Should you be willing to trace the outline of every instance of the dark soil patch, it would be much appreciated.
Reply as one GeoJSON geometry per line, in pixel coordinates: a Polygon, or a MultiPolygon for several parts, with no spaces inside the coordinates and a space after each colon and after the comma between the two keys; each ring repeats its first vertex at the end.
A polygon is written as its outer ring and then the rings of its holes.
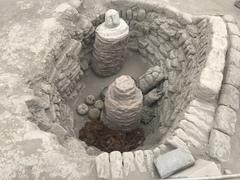
{"type": "Polygon", "coordinates": [[[79,132],[79,139],[85,141],[87,145],[92,146],[94,146],[103,151],[108,152],[114,151],[118,151],[122,152],[129,151],[136,149],[138,146],[142,145],[145,139],[144,135],[144,131],[141,129],[136,129],[129,132],[120,131],[118,130],[114,130],[110,129],[104,125],[101,121],[90,121],[92,122],[87,122],[84,128],[82,128],[79,132]]]}

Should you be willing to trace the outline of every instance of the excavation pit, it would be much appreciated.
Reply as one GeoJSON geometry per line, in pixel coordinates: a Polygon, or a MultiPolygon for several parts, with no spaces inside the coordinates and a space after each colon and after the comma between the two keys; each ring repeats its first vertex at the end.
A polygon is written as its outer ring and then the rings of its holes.
{"type": "MultiPolygon", "coordinates": [[[[117,78],[123,75],[128,75],[134,79],[143,96],[143,106],[141,112],[141,122],[138,127],[144,132],[140,145],[130,149],[147,149],[157,147],[162,143],[169,149],[175,148],[177,142],[181,142],[182,148],[196,150],[205,148],[213,122],[216,105],[221,86],[225,59],[225,54],[227,49],[226,28],[225,22],[219,17],[196,17],[166,8],[153,10],[144,5],[137,6],[132,8],[116,5],[111,6],[118,11],[122,20],[126,22],[123,29],[124,33],[124,44],[128,39],[126,47],[127,51],[123,51],[123,46],[120,42],[121,58],[115,60],[120,62],[115,72],[110,67],[107,77],[103,77],[98,73],[105,72],[105,69],[95,70],[101,66],[100,60],[109,59],[107,63],[114,62],[110,57],[112,53],[115,57],[118,46],[114,45],[114,53],[99,46],[95,30],[105,21],[105,12],[91,21],[81,16],[76,16],[77,12],[69,6],[58,8],[60,19],[62,13],[59,9],[64,10],[74,17],[74,22],[77,29],[68,29],[72,39],[63,39],[58,47],[60,51],[55,50],[56,64],[49,65],[50,80],[55,86],[56,96],[60,102],[54,102],[57,120],[55,124],[60,124],[67,134],[77,138],[87,122],[94,120],[102,121],[101,117],[105,109],[97,110],[92,104],[87,107],[89,113],[84,116],[79,115],[77,111],[80,104],[86,103],[85,100],[88,95],[93,95],[95,100],[100,100],[101,91],[108,86],[117,78]],[[128,38],[126,37],[126,23],[129,27],[128,38]],[[102,57],[95,62],[96,56],[106,56],[106,58],[102,57]],[[214,56],[219,59],[218,63],[213,62],[214,56]],[[199,129],[199,122],[205,129],[199,129]],[[218,30],[218,26],[224,30],[218,30]],[[98,46],[94,46],[97,40],[98,46]],[[215,44],[220,42],[221,46],[215,44]],[[193,137],[187,140],[188,136],[193,137]]],[[[92,140],[86,140],[87,134],[81,134],[89,145],[92,140]]],[[[67,20],[61,19],[64,25],[67,20]]],[[[48,125],[40,125],[47,129],[48,125]]],[[[111,28],[110,35],[114,34],[111,28]]],[[[109,35],[103,33],[105,38],[109,35]]],[[[87,123],[90,127],[94,125],[87,123]]],[[[121,149],[111,148],[120,151],[121,149]]]]}

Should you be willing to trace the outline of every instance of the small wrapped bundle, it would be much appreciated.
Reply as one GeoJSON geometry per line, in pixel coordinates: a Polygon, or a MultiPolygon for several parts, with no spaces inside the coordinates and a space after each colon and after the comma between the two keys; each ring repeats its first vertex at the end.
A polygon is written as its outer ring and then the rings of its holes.
{"type": "Polygon", "coordinates": [[[146,73],[141,76],[138,81],[138,85],[141,90],[142,90],[143,94],[145,94],[154,88],[162,81],[166,78],[163,69],[159,66],[155,66],[150,68],[146,71],[146,73]]]}

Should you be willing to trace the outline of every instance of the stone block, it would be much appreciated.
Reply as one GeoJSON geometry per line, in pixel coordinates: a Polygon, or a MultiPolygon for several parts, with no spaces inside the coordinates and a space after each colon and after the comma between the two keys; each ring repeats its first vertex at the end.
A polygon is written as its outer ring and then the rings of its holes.
{"type": "Polygon", "coordinates": [[[214,33],[216,35],[223,37],[227,37],[228,33],[227,31],[226,24],[222,18],[221,17],[213,16],[210,19],[211,29],[212,33],[214,33]]]}
{"type": "Polygon", "coordinates": [[[237,115],[235,111],[230,108],[226,106],[221,105],[217,107],[215,118],[215,129],[216,129],[229,135],[230,136],[232,136],[235,132],[235,126],[237,119],[237,115]]]}
{"type": "Polygon", "coordinates": [[[192,24],[192,15],[190,14],[181,12],[181,14],[180,12],[177,18],[180,23],[184,25],[192,24]]]}
{"type": "Polygon", "coordinates": [[[123,160],[123,171],[125,176],[128,176],[130,173],[135,171],[136,169],[135,165],[134,154],[131,152],[123,152],[122,156],[123,160]]]}
{"type": "Polygon", "coordinates": [[[189,152],[189,150],[187,144],[181,140],[181,139],[176,136],[171,136],[167,138],[165,144],[166,145],[168,146],[169,145],[174,148],[179,148],[183,149],[187,152],[189,152]]]}
{"type": "Polygon", "coordinates": [[[225,60],[226,52],[222,50],[213,48],[209,53],[206,60],[206,67],[213,69],[215,71],[219,72],[223,72],[223,71],[225,64],[225,60]]]}
{"type": "Polygon", "coordinates": [[[67,132],[62,126],[56,123],[53,123],[51,129],[49,131],[56,135],[60,143],[63,143],[68,133],[67,132]]]}
{"type": "Polygon", "coordinates": [[[195,90],[196,96],[198,98],[208,101],[208,102],[211,101],[217,100],[216,99],[218,95],[222,84],[223,74],[219,72],[217,72],[207,67],[202,70],[199,81],[195,90]]]}
{"type": "Polygon", "coordinates": [[[240,37],[235,35],[231,35],[230,37],[231,47],[239,51],[240,51],[240,37]]]}
{"type": "Polygon", "coordinates": [[[202,159],[198,159],[193,166],[185,170],[181,171],[178,173],[177,173],[170,177],[173,178],[183,178],[200,177],[205,177],[218,176],[222,175],[220,171],[215,163],[211,161],[207,161],[202,159]]]}
{"type": "Polygon", "coordinates": [[[123,174],[122,159],[122,154],[118,151],[114,151],[110,153],[110,165],[111,169],[112,179],[119,179],[123,178],[123,174]]]}
{"type": "Polygon", "coordinates": [[[148,46],[148,42],[144,39],[140,39],[139,38],[138,43],[139,48],[143,49],[147,47],[148,46]]]}
{"type": "Polygon", "coordinates": [[[139,150],[134,152],[135,158],[135,163],[138,170],[143,173],[143,172],[147,172],[146,166],[145,165],[144,154],[142,150],[139,150]]]}
{"type": "Polygon", "coordinates": [[[236,22],[235,18],[231,15],[224,15],[223,17],[224,21],[228,22],[229,23],[236,23],[236,22]]]}
{"type": "Polygon", "coordinates": [[[98,179],[99,178],[107,179],[110,178],[110,166],[109,157],[109,153],[103,152],[105,153],[103,153],[96,157],[95,162],[96,160],[96,166],[98,179]]]}
{"type": "Polygon", "coordinates": [[[231,140],[230,136],[227,135],[217,130],[213,129],[211,133],[209,141],[210,149],[209,153],[211,157],[216,159],[222,162],[228,161],[230,157],[231,149],[231,140]]]}
{"type": "Polygon", "coordinates": [[[201,121],[203,120],[199,118],[193,114],[188,113],[184,113],[183,115],[184,119],[185,119],[190,122],[192,123],[197,127],[204,133],[208,134],[210,132],[211,128],[211,126],[206,123],[204,122],[206,121],[201,121]]]}
{"type": "Polygon", "coordinates": [[[222,86],[221,93],[219,100],[219,104],[227,106],[231,108],[236,111],[239,109],[239,93],[238,89],[233,86],[228,84],[225,84],[222,86]]]}
{"type": "Polygon", "coordinates": [[[153,44],[154,45],[158,47],[160,46],[160,42],[157,40],[159,39],[151,35],[149,35],[149,39],[153,44]]]}
{"type": "Polygon", "coordinates": [[[127,19],[128,20],[132,20],[133,16],[132,10],[130,9],[128,9],[126,13],[127,19]]]}
{"type": "Polygon", "coordinates": [[[179,128],[175,130],[174,133],[175,135],[186,143],[188,147],[192,146],[196,148],[201,147],[201,144],[195,139],[185,133],[185,131],[180,128],[179,128]]]}
{"type": "Polygon", "coordinates": [[[162,155],[161,150],[161,149],[157,147],[153,149],[153,153],[154,157],[158,157],[161,153],[162,155]]]}
{"type": "Polygon", "coordinates": [[[227,55],[227,59],[226,64],[229,65],[233,65],[239,68],[240,68],[240,51],[237,50],[232,48],[229,48],[228,51],[227,55]]]}
{"type": "Polygon", "coordinates": [[[193,115],[191,116],[196,116],[196,118],[197,118],[203,122],[208,126],[211,127],[213,125],[214,117],[215,113],[216,105],[214,105],[205,101],[201,101],[198,99],[194,99],[196,100],[192,100],[187,108],[186,113],[193,115]]]}
{"type": "Polygon", "coordinates": [[[229,34],[231,35],[235,35],[240,36],[240,32],[238,26],[235,24],[231,23],[227,23],[228,31],[229,34]]]}
{"type": "Polygon", "coordinates": [[[214,48],[219,49],[225,51],[227,50],[228,46],[228,41],[226,37],[222,37],[218,35],[213,34],[210,38],[211,38],[211,48],[214,48]]]}
{"type": "Polygon", "coordinates": [[[168,5],[167,4],[164,8],[164,12],[168,18],[175,18],[179,16],[180,12],[178,9],[172,6],[168,5]]]}
{"type": "Polygon", "coordinates": [[[232,85],[237,88],[239,88],[240,86],[240,68],[237,68],[239,67],[232,65],[230,65],[225,68],[227,68],[226,71],[224,79],[224,83],[232,85]]]}
{"type": "Polygon", "coordinates": [[[146,15],[146,11],[143,9],[139,9],[137,17],[138,22],[139,21],[143,21],[145,19],[146,15]]]}
{"type": "Polygon", "coordinates": [[[180,170],[181,170],[185,169],[193,165],[195,161],[192,155],[189,153],[181,149],[178,149],[171,151],[163,155],[158,156],[155,160],[154,158],[154,163],[156,167],[161,178],[166,178],[180,170]]]}
{"type": "Polygon", "coordinates": [[[181,120],[179,124],[179,128],[181,128],[185,131],[187,135],[195,139],[201,143],[207,143],[208,139],[208,136],[209,134],[203,132],[196,126],[192,123],[186,120],[181,120]]]}
{"type": "Polygon", "coordinates": [[[152,177],[153,176],[155,175],[154,171],[155,173],[155,169],[153,161],[154,157],[154,155],[153,151],[149,150],[144,150],[144,157],[147,169],[148,172],[151,173],[152,177]]]}

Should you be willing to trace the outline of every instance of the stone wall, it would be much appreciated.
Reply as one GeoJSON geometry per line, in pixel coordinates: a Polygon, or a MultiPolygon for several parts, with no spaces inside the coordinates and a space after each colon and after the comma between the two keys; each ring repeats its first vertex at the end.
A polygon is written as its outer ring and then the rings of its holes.
{"type": "Polygon", "coordinates": [[[210,148],[210,156],[215,159],[221,162],[224,162],[229,160],[231,153],[231,136],[233,136],[235,132],[235,125],[237,121],[237,112],[239,108],[239,98],[240,76],[240,45],[239,47],[240,39],[240,32],[237,26],[236,22],[233,17],[229,15],[222,16],[227,26],[229,38],[229,47],[227,52],[226,65],[224,70],[225,74],[221,90],[221,93],[218,100],[218,105],[216,111],[214,122],[214,127],[211,131],[209,142],[210,148]]]}
{"type": "MultiPolygon", "coordinates": [[[[197,134],[193,132],[185,134],[189,127],[197,130],[199,126],[198,121],[205,128],[203,132],[199,131],[198,135],[203,134],[204,144],[200,138],[196,143],[194,139],[194,144],[202,147],[206,145],[208,141],[208,136],[213,122],[211,121],[205,125],[202,121],[201,114],[213,119],[219,91],[223,75],[223,69],[225,62],[225,55],[227,47],[226,35],[226,29],[224,21],[219,17],[202,16],[202,17],[191,16],[190,14],[183,13],[170,6],[164,4],[154,7],[150,7],[149,3],[141,1],[131,1],[124,0],[113,2],[112,6],[120,11],[121,16],[127,21],[130,27],[130,33],[129,48],[141,54],[151,66],[158,65],[165,69],[168,79],[168,92],[167,96],[159,101],[156,113],[158,117],[157,121],[160,121],[160,131],[166,131],[170,128],[166,136],[167,137],[180,127],[186,138],[190,134],[197,134]],[[205,110],[200,106],[207,106],[209,109],[206,116],[205,110]],[[212,73],[212,80],[208,77],[212,73]],[[218,30],[219,27],[223,30],[218,30]]],[[[188,144],[188,146],[193,146],[192,142],[188,139],[184,139],[182,144],[188,144]]],[[[181,138],[177,140],[182,141],[183,137],[179,135],[181,138]]]]}
{"type": "MultiPolygon", "coordinates": [[[[238,91],[234,91],[234,87],[239,86],[237,76],[233,81],[233,77],[229,78],[233,87],[229,88],[223,88],[230,85],[222,85],[226,54],[228,46],[226,24],[221,17],[213,16],[204,16],[198,17],[180,12],[174,8],[164,4],[154,6],[155,1],[149,3],[139,0],[137,2],[132,0],[113,1],[109,7],[117,9],[121,12],[122,17],[130,24],[130,39],[129,48],[145,57],[150,65],[158,65],[164,67],[168,76],[169,89],[168,98],[159,101],[158,110],[159,119],[165,127],[170,127],[165,137],[156,147],[149,150],[119,153],[113,152],[109,154],[105,153],[96,158],[97,170],[99,177],[123,177],[128,175],[129,171],[149,172],[152,177],[156,175],[152,165],[152,160],[154,155],[158,155],[177,147],[190,151],[196,156],[206,156],[208,151],[208,144],[210,139],[210,149],[212,156],[229,156],[229,151],[230,139],[227,135],[219,136],[223,130],[215,130],[221,128],[215,125],[219,117],[225,120],[231,118],[227,114],[216,116],[223,111],[229,110],[233,107],[237,109],[238,101],[234,102],[227,94],[233,94],[234,99],[238,99],[238,91]],[[112,166],[111,156],[118,156],[114,159],[123,166],[112,166]],[[223,106],[220,99],[225,99],[225,106],[223,110],[219,109],[223,106]],[[219,97],[221,86],[222,86],[221,94],[225,94],[224,98],[219,97]]],[[[231,56],[234,66],[238,63],[236,52],[231,56]]],[[[233,119],[229,122],[232,129],[236,116],[232,113],[233,119]]],[[[232,27],[232,31],[237,32],[236,27],[232,27]]],[[[238,41],[237,36],[233,40],[238,41]]],[[[232,133],[228,129],[227,133],[232,133]]]]}

